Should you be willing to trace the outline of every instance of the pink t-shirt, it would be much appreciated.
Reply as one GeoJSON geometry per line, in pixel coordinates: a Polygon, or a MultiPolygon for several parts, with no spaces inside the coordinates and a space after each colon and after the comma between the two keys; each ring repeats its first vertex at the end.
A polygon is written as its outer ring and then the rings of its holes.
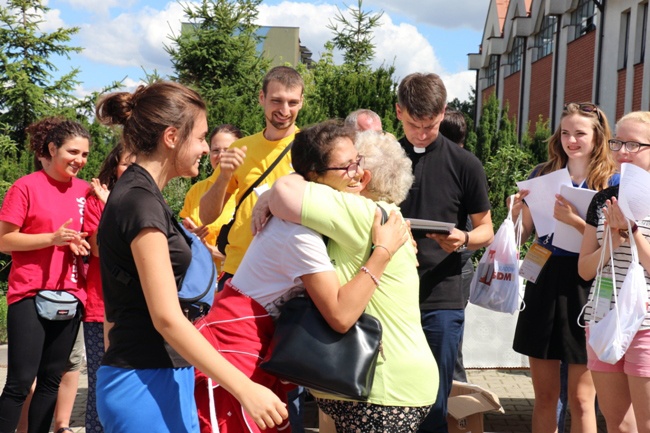
{"type": "MultiPolygon", "coordinates": [[[[101,281],[99,257],[90,254],[88,270],[86,276],[86,290],[87,298],[85,307],[84,322],[103,322],[104,318],[104,302],[101,281]]],[[[88,233],[89,238],[95,233],[98,227],[104,207],[104,203],[92,194],[87,198],[84,219],[83,231],[88,233]]]]}
{"type": "MultiPolygon", "coordinates": [[[[83,224],[86,199],[91,187],[85,181],[75,178],[70,182],[60,182],[53,179],[41,170],[18,179],[7,191],[0,213],[0,220],[19,226],[20,232],[30,234],[53,233],[69,219],[73,220],[67,227],[81,232],[83,224]]],[[[7,303],[11,304],[27,297],[35,296],[36,292],[43,289],[68,291],[84,303],[86,298],[83,279],[79,273],[76,257],[67,246],[53,246],[31,251],[15,251],[11,253],[13,261],[8,282],[7,303]]]]}

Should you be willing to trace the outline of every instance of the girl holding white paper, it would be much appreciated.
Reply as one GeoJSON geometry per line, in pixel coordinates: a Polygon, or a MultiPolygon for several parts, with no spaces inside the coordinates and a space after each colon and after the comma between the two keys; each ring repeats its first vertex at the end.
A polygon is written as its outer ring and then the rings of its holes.
{"type": "MultiPolygon", "coordinates": [[[[529,357],[535,398],[532,423],[533,432],[557,432],[556,411],[561,388],[560,361],[568,363],[568,397],[572,417],[571,429],[572,433],[597,431],[595,411],[595,389],[587,367],[585,332],[577,323],[580,312],[586,302],[590,284],[579,277],[577,270],[578,254],[552,246],[552,234],[537,238],[527,256],[537,257],[537,267],[541,269],[535,279],[529,277],[524,294],[525,309],[519,314],[513,345],[514,350],[529,357]]],[[[589,103],[566,103],[559,126],[548,142],[548,161],[536,167],[529,178],[541,176],[567,168],[574,187],[602,190],[618,180],[607,145],[611,130],[605,115],[596,105],[589,103]]],[[[585,224],[575,206],[558,193],[555,202],[547,205],[554,205],[553,219],[569,224],[582,234],[585,224]]],[[[523,225],[522,242],[529,238],[535,228],[530,210],[523,201],[530,191],[522,190],[514,196],[513,219],[521,212],[523,225]]]]}
{"type": "MultiPolygon", "coordinates": [[[[590,346],[588,346],[588,367],[592,374],[599,398],[599,405],[605,417],[608,432],[650,432],[650,313],[646,313],[645,318],[622,358],[614,365],[600,361],[590,346]]],[[[579,272],[582,278],[596,278],[601,252],[605,249],[603,263],[610,263],[611,253],[607,244],[602,245],[605,225],[609,225],[612,235],[613,257],[617,294],[621,288],[631,262],[630,236],[634,238],[638,252],[639,261],[644,270],[646,290],[650,292],[650,215],[636,221],[630,219],[628,229],[628,218],[622,213],[617,201],[619,187],[615,186],[596,194],[589,207],[579,261],[579,272]]],[[[650,112],[633,112],[621,117],[616,126],[616,137],[608,142],[618,164],[630,163],[650,173],[650,112]]],[[[589,321],[600,315],[588,304],[584,320],[589,321]]],[[[602,270],[603,277],[613,275],[610,266],[606,265],[602,270]]],[[[607,310],[614,308],[613,295],[607,310]]]]}

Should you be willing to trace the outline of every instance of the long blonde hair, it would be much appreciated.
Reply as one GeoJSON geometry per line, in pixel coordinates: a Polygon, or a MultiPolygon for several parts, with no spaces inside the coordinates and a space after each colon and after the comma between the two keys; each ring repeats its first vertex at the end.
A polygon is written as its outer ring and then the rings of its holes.
{"type": "MultiPolygon", "coordinates": [[[[567,103],[563,112],[560,121],[569,115],[578,115],[589,119],[592,123],[594,135],[594,147],[590,156],[586,181],[588,187],[597,191],[607,188],[610,177],[616,172],[616,166],[608,146],[608,141],[611,137],[611,131],[607,118],[600,108],[590,103],[581,104],[575,103],[567,103]],[[594,110],[588,111],[580,107],[585,106],[594,106],[594,110]]],[[[562,146],[561,137],[562,129],[560,125],[548,140],[548,161],[539,165],[533,170],[537,177],[563,168],[567,165],[568,157],[562,146]]]]}

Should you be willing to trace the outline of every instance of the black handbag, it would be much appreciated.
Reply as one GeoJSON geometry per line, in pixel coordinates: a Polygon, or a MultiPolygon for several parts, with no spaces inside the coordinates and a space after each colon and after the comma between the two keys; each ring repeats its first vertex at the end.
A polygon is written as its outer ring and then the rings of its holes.
{"type": "Polygon", "coordinates": [[[226,224],[222,226],[217,236],[216,243],[217,248],[221,253],[225,255],[226,246],[229,244],[228,235],[234,223],[239,207],[250,194],[265,178],[275,167],[286,154],[288,153],[292,146],[293,142],[290,142],[275,160],[245,192],[242,196],[233,213],[232,219],[226,224]]]}
{"type": "Polygon", "coordinates": [[[339,396],[360,400],[367,400],[371,390],[377,361],[381,348],[382,328],[380,321],[371,315],[364,313],[350,330],[344,334],[333,331],[309,297],[296,297],[286,302],[280,309],[280,316],[275,323],[275,331],[267,354],[260,366],[264,370],[283,380],[312,389],[339,396]]]}

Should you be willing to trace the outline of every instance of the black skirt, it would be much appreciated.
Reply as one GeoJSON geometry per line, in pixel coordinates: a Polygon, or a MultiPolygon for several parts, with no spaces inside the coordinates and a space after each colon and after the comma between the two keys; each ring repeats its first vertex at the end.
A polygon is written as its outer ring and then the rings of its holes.
{"type": "MultiPolygon", "coordinates": [[[[591,283],[580,278],[577,271],[578,255],[574,256],[551,256],[535,283],[527,282],[524,297],[525,309],[519,313],[513,344],[513,348],[516,352],[539,359],[553,359],[562,360],[570,364],[587,364],[585,329],[578,325],[578,318],[587,301],[591,283]]],[[[580,316],[580,322],[584,327],[584,319],[580,316]]]]}

